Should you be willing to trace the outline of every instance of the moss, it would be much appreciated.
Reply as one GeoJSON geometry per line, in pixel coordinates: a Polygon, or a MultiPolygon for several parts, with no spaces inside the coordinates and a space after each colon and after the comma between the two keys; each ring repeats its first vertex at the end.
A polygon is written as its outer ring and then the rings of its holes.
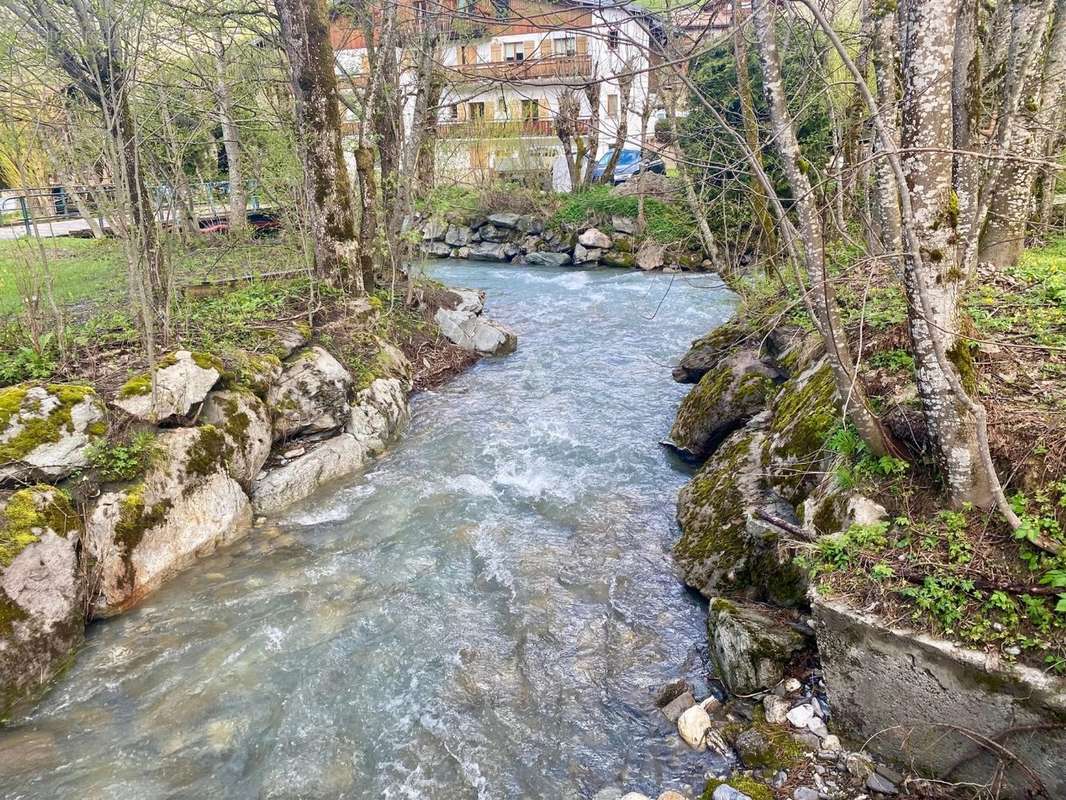
{"type": "Polygon", "coordinates": [[[828,534],[840,531],[843,526],[843,521],[837,495],[831,494],[819,502],[812,515],[811,525],[818,534],[828,534]]]}
{"type": "Polygon", "coordinates": [[[954,366],[967,393],[972,396],[976,395],[978,388],[978,372],[968,340],[960,338],[947,353],[948,358],[954,366]]]}
{"type": "MultiPolygon", "coordinates": [[[[29,617],[28,613],[12,600],[8,596],[4,590],[0,587],[0,641],[10,637],[14,632],[14,624],[29,617]]],[[[5,708],[4,698],[0,695],[0,712],[5,708]]]]}
{"type": "Polygon", "coordinates": [[[238,389],[247,388],[260,397],[265,397],[271,386],[275,376],[281,372],[281,360],[277,355],[252,353],[237,349],[228,355],[233,368],[223,373],[223,384],[225,388],[238,389]]]}
{"type": "MultiPolygon", "coordinates": [[[[189,449],[185,460],[185,471],[188,476],[205,477],[218,471],[227,461],[232,454],[232,448],[227,442],[223,430],[211,424],[201,425],[197,430],[199,434],[197,439],[189,449]]],[[[185,487],[186,491],[193,489],[195,483],[191,483],[185,487]]],[[[243,427],[246,431],[247,424],[243,427]]]]}
{"type": "Polygon", "coordinates": [[[720,786],[727,785],[748,796],[753,800],[773,800],[774,794],[771,787],[748,776],[734,776],[726,781],[713,779],[709,781],[702,795],[700,800],[712,800],[714,792],[720,786]]]}
{"type": "Polygon", "coordinates": [[[128,561],[132,553],[143,537],[146,531],[163,523],[172,506],[171,500],[167,499],[146,507],[144,496],[145,488],[142,482],[129,489],[121,501],[119,518],[115,526],[115,540],[123,549],[123,557],[128,561]]]}
{"type": "Polygon", "coordinates": [[[783,490],[790,502],[797,502],[796,494],[808,477],[808,472],[816,467],[827,437],[839,419],[834,377],[827,363],[810,372],[784,383],[773,404],[769,436],[763,452],[763,467],[783,462],[788,470],[778,470],[774,476],[775,486],[783,490]]]}
{"type": "Polygon", "coordinates": [[[150,375],[146,374],[141,374],[131,378],[120,387],[118,394],[118,399],[126,399],[132,397],[149,395],[152,390],[152,380],[150,375]]]}
{"type": "Polygon", "coordinates": [[[7,567],[24,548],[38,541],[44,531],[50,529],[60,536],[66,537],[73,531],[80,528],[80,519],[74,510],[68,495],[55,487],[42,484],[17,491],[10,496],[0,515],[0,567],[7,567]]]}
{"type": "Polygon", "coordinates": [[[28,395],[34,385],[22,385],[0,389],[0,430],[5,430],[17,415],[22,414],[19,432],[0,445],[0,461],[9,462],[19,461],[42,444],[58,442],[65,431],[71,433],[74,429],[71,411],[74,407],[95,394],[90,386],[72,384],[49,384],[42,387],[51,395],[58,399],[59,404],[44,416],[28,416],[41,412],[40,400],[28,395]]]}
{"type": "Polygon", "coordinates": [[[206,352],[195,351],[190,354],[193,361],[200,369],[209,370],[214,370],[221,374],[225,371],[223,363],[221,359],[214,355],[206,352]]]}

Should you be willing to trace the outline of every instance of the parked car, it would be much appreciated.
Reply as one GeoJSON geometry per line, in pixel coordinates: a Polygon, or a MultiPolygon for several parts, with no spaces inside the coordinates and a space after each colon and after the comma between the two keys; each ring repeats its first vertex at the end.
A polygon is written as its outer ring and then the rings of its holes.
{"type": "MultiPolygon", "coordinates": [[[[258,238],[275,235],[280,231],[281,226],[276,216],[272,212],[258,211],[248,212],[247,221],[253,231],[253,235],[258,238]]],[[[229,224],[227,220],[222,218],[200,220],[200,232],[206,234],[217,234],[229,232],[229,224]]]]}
{"type": "MultiPolygon", "coordinates": [[[[652,154],[647,154],[642,157],[639,150],[623,149],[620,154],[614,171],[613,182],[616,185],[623,183],[640,172],[643,167],[643,172],[652,172],[665,175],[666,165],[661,158],[652,154]]],[[[612,156],[613,150],[607,150],[596,164],[592,175],[596,181],[601,179],[612,156]]]]}

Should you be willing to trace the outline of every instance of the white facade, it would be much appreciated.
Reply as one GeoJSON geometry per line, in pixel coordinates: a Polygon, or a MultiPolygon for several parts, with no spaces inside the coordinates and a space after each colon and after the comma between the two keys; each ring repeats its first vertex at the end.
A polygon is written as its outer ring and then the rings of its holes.
{"type": "MultiPolygon", "coordinates": [[[[580,120],[587,126],[593,115],[583,88],[593,82],[599,83],[598,157],[614,145],[618,132],[623,101],[619,75],[631,75],[625,149],[641,149],[641,113],[649,102],[648,35],[638,20],[624,9],[612,7],[592,10],[592,26],[492,36],[476,41],[447,43],[439,61],[448,72],[438,111],[437,172],[442,178],[475,184],[501,174],[551,176],[553,165],[563,152],[553,124],[564,92],[575,91],[581,102],[580,120]]],[[[365,50],[349,49],[336,52],[342,69],[352,74],[365,73],[365,50]]],[[[408,95],[405,107],[405,126],[410,132],[415,98],[408,95]]],[[[408,72],[401,83],[413,89],[413,76],[408,72]]]]}

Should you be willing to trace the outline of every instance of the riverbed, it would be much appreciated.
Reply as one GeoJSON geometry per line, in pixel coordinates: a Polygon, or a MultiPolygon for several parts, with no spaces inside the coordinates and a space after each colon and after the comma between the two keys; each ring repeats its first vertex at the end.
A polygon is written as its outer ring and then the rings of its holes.
{"type": "Polygon", "coordinates": [[[488,291],[487,314],[519,332],[517,353],[483,361],[441,389],[414,398],[412,427],[368,472],[333,485],[194,567],[125,616],[92,625],[76,662],[34,711],[0,734],[0,797],[141,800],[164,798],[415,798],[424,800],[589,798],[606,785],[647,792],[701,785],[712,757],[688,750],[653,706],[654,690],[679,674],[704,683],[705,611],[679,581],[669,551],[676,538],[675,498],[687,472],[660,444],[686,388],[672,383],[669,369],[692,339],[728,318],[734,300],[715,277],[481,265],[449,261],[425,266],[435,279],[488,291]]]}

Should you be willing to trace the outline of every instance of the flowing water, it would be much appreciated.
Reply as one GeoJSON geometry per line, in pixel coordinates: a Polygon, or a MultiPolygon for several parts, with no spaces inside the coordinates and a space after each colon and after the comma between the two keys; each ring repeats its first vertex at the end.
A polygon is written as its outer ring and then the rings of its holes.
{"type": "Polygon", "coordinates": [[[436,800],[590,797],[606,785],[647,792],[694,786],[715,763],[687,748],[653,707],[654,689],[680,673],[701,680],[704,611],[680,584],[668,551],[676,538],[675,497],[686,473],[660,445],[685,388],[670,381],[669,368],[691,340],[727,318],[733,300],[714,278],[577,270],[435,263],[426,268],[446,283],[488,290],[488,314],[514,327],[521,339],[515,355],[484,361],[440,390],[415,397],[412,428],[364,474],[330,487],[178,577],[133,612],[92,626],[76,664],[33,712],[0,735],[0,797],[138,800],[160,798],[418,798],[436,800]]]}

